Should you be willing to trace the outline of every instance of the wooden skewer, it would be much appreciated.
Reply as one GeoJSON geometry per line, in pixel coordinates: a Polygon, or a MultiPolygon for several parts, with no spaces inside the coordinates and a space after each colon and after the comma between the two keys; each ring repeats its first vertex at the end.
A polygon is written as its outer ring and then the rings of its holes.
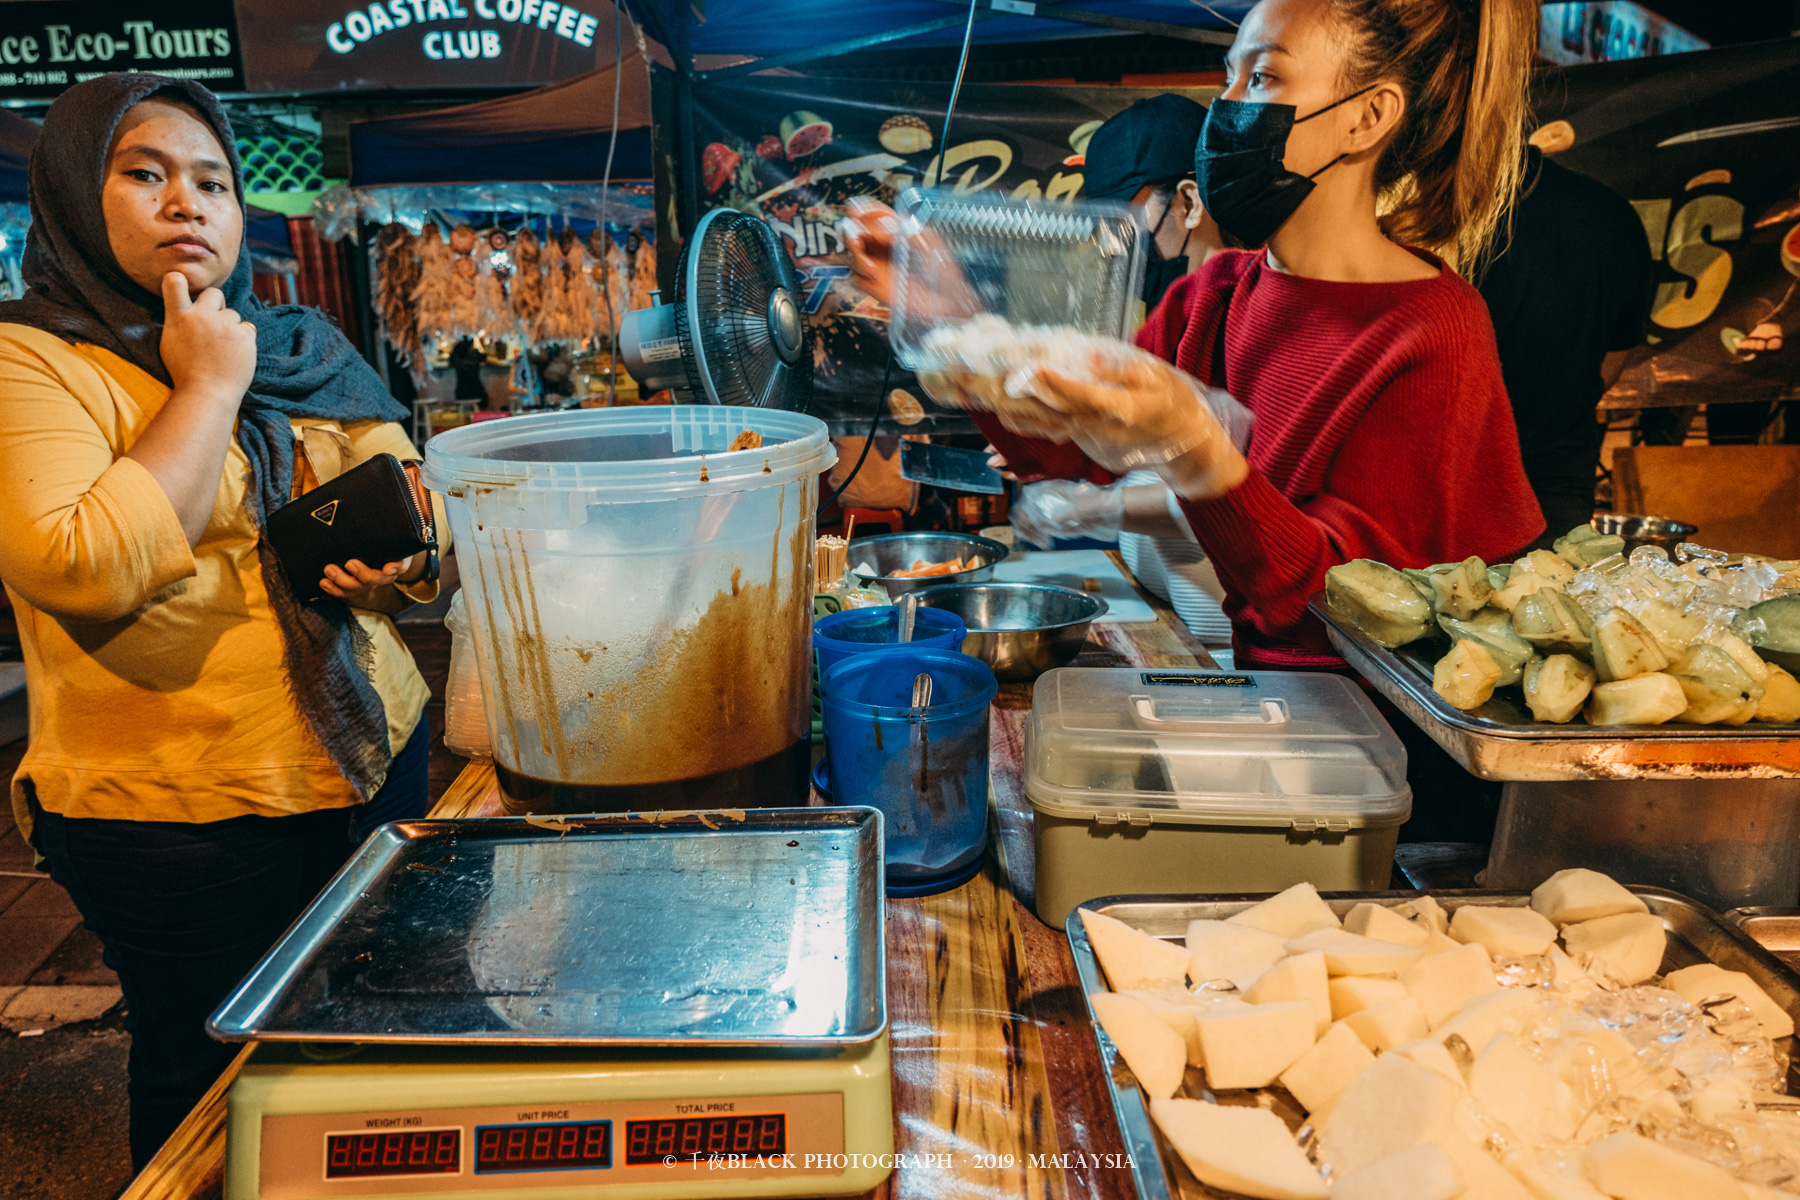
{"type": "Polygon", "coordinates": [[[846,545],[853,538],[853,534],[856,515],[852,512],[848,517],[844,538],[846,545]]]}
{"type": "Polygon", "coordinates": [[[824,535],[815,540],[815,578],[820,585],[834,584],[842,578],[847,560],[847,543],[841,538],[831,535],[824,535]]]}

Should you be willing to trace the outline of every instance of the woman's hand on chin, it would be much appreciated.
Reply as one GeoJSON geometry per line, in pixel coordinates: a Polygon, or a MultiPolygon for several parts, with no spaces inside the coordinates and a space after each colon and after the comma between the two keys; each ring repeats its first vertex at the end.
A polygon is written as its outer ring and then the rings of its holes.
{"type": "Polygon", "coordinates": [[[163,276],[164,322],[159,350],[175,391],[201,391],[236,406],[251,384],[257,365],[257,341],[255,327],[226,305],[222,291],[209,287],[190,297],[189,279],[177,270],[163,276]]]}

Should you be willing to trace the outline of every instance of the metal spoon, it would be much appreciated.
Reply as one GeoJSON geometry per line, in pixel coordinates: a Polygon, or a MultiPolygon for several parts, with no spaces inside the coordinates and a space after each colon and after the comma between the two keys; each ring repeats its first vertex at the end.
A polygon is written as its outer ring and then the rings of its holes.
{"type": "Polygon", "coordinates": [[[918,602],[915,595],[909,593],[902,596],[898,602],[899,622],[899,630],[898,643],[908,643],[912,639],[915,623],[918,602]]]}
{"type": "Polygon", "coordinates": [[[912,703],[914,709],[922,711],[930,705],[933,687],[932,679],[928,673],[922,672],[916,676],[913,684],[912,703]]]}

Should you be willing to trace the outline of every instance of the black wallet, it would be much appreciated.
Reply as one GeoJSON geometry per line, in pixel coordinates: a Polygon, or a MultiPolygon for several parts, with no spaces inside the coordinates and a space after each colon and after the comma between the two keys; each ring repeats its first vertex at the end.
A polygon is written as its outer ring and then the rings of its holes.
{"type": "Polygon", "coordinates": [[[269,515],[265,534],[283,567],[296,597],[307,602],[324,596],[320,586],[326,566],[354,559],[376,568],[424,551],[428,553],[426,580],[438,577],[437,544],[429,495],[421,480],[418,462],[403,463],[393,454],[382,453],[308,492],[269,515]]]}

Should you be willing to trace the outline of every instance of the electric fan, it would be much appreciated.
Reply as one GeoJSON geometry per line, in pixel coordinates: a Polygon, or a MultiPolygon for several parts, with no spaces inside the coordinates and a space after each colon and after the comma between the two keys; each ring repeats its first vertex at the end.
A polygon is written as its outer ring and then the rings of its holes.
{"type": "Polygon", "coordinates": [[[675,302],[626,313],[619,334],[625,367],[646,393],[668,388],[685,389],[697,403],[799,410],[809,399],[812,377],[811,342],[799,306],[801,278],[779,237],[761,220],[729,208],[713,209],[700,220],[678,266],[675,302]]]}

